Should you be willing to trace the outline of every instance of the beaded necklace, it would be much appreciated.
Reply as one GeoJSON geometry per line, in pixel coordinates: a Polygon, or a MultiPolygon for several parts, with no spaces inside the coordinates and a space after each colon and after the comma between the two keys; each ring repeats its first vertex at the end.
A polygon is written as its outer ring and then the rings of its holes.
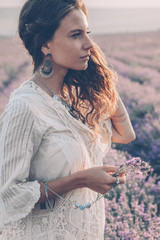
{"type": "Polygon", "coordinates": [[[65,102],[62,98],[58,97],[48,85],[35,73],[34,75],[35,79],[39,81],[39,83],[40,81],[42,85],[51,93],[53,100],[56,100],[60,102],[65,106],[68,111],[74,118],[78,119],[78,116],[73,112],[74,110],[74,108],[65,102]]]}
{"type": "MultiPolygon", "coordinates": [[[[76,204],[78,203],[73,204],[69,201],[67,200],[72,206],[74,209],[78,209],[83,210],[88,209],[99,200],[103,197],[108,196],[109,194],[108,192],[106,193],[103,195],[102,195],[98,193],[96,199],[94,201],[86,203],[87,204],[82,205],[76,204]]],[[[48,194],[47,190],[51,191],[53,193],[62,200],[64,201],[62,202],[66,202],[66,199],[61,196],[57,193],[52,190],[52,189],[48,187],[47,182],[45,182],[44,185],[46,198],[47,200],[48,205],[52,210],[52,207],[50,203],[48,198],[48,194]]],[[[118,179],[117,177],[118,181],[116,180],[117,183],[113,187],[117,186],[119,183],[119,177],[118,179]]],[[[53,208],[55,203],[54,201],[53,208]]]]}

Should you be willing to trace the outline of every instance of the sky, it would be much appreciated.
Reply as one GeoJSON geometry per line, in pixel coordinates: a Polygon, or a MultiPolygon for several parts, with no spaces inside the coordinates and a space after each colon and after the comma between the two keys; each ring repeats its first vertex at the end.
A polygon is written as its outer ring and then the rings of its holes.
{"type": "MultiPolygon", "coordinates": [[[[160,0],[124,0],[84,0],[85,4],[89,7],[106,7],[110,8],[121,7],[121,8],[128,7],[160,7],[160,0]]],[[[25,1],[26,0],[0,0],[0,7],[17,7],[22,6],[25,1]]]]}
{"type": "Polygon", "coordinates": [[[85,4],[91,7],[114,7],[112,8],[119,7],[117,8],[121,7],[123,8],[128,7],[126,8],[131,7],[160,7],[160,0],[84,0],[85,4]]]}

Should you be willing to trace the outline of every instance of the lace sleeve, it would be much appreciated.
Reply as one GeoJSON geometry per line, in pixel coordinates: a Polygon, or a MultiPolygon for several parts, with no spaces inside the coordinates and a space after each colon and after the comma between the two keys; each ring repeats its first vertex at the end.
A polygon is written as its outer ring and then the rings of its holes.
{"type": "Polygon", "coordinates": [[[40,144],[41,139],[39,127],[37,121],[35,121],[33,112],[28,105],[23,99],[17,100],[17,99],[11,101],[6,108],[5,112],[0,120],[0,228],[5,225],[11,222],[16,221],[28,215],[33,207],[40,197],[40,184],[36,181],[29,181],[29,177],[30,163],[40,144]]]}

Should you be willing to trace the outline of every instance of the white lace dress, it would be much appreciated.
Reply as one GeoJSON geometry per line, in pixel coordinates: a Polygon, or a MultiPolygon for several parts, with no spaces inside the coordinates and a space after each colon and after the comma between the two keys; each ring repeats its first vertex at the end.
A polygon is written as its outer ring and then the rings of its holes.
{"type": "Polygon", "coordinates": [[[90,128],[86,125],[71,116],[65,106],[61,103],[53,99],[32,81],[28,80],[21,85],[18,89],[13,92],[3,114],[0,119],[0,204],[0,227],[3,231],[0,235],[0,240],[100,240],[104,239],[105,210],[103,198],[95,203],[90,209],[81,210],[72,208],[72,204],[85,204],[96,199],[97,193],[87,188],[76,189],[62,196],[67,200],[65,202],[57,197],[53,211],[46,205],[46,209],[42,209],[40,204],[36,204],[40,196],[40,188],[39,181],[49,181],[66,176],[80,170],[95,166],[99,166],[103,164],[103,158],[111,144],[111,123],[109,119],[100,125],[103,127],[103,139],[97,138],[96,142],[93,141],[90,128]]]}

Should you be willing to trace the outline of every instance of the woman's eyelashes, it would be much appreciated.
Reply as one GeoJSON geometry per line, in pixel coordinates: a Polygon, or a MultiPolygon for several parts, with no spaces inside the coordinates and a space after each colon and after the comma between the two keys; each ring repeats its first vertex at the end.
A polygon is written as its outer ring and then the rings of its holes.
{"type": "MultiPolygon", "coordinates": [[[[83,33],[82,32],[78,32],[74,34],[70,37],[77,38],[84,36],[83,35],[83,33]]],[[[86,33],[87,35],[91,33],[92,32],[88,31],[86,33]]]]}
{"type": "Polygon", "coordinates": [[[72,35],[73,38],[77,38],[77,37],[81,36],[81,33],[79,32],[72,35]]]}

